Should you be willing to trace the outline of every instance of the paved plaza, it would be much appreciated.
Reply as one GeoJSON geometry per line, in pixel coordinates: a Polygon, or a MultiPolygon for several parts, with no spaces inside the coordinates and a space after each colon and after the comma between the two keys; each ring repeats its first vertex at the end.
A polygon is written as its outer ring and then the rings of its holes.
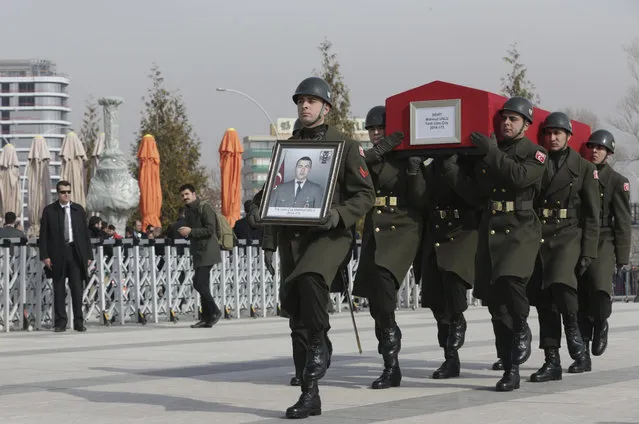
{"type": "MultiPolygon", "coordinates": [[[[297,400],[299,388],[287,386],[293,371],[288,320],[274,317],[225,321],[210,329],[191,329],[188,322],[106,327],[89,326],[87,333],[41,331],[0,334],[0,416],[2,424],[41,423],[261,423],[282,422],[285,409],[297,400]]],[[[369,385],[381,372],[381,359],[377,354],[372,321],[367,311],[356,314],[364,353],[358,353],[348,312],[332,315],[330,335],[335,349],[331,367],[320,385],[323,408],[322,416],[307,418],[308,423],[444,423],[448,424],[511,423],[559,424],[564,423],[639,423],[639,304],[615,302],[611,321],[610,344],[604,357],[593,357],[593,372],[577,375],[565,373],[562,382],[531,383],[526,380],[543,362],[543,352],[537,348],[538,324],[533,310],[530,319],[535,348],[529,361],[522,365],[522,389],[509,393],[496,393],[493,388],[501,373],[488,369],[496,357],[489,314],[486,308],[472,306],[467,313],[468,329],[465,345],[461,351],[462,376],[452,380],[433,380],[429,376],[444,358],[436,342],[436,325],[429,310],[401,311],[397,317],[404,336],[400,360],[404,377],[400,389],[370,390],[369,385]]],[[[564,371],[572,363],[564,346],[561,352],[564,371]]]]}

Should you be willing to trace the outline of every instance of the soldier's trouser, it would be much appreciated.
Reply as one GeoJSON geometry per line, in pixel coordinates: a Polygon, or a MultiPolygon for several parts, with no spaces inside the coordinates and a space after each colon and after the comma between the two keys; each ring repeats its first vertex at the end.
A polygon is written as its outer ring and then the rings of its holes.
{"type": "Polygon", "coordinates": [[[467,283],[455,273],[444,271],[440,273],[439,290],[433,292],[438,294],[437,298],[430,301],[430,308],[438,325],[438,340],[440,347],[445,348],[449,332],[449,325],[468,309],[467,295],[467,283]]]}
{"type": "Polygon", "coordinates": [[[513,348],[513,341],[514,333],[523,333],[529,313],[530,307],[526,292],[526,283],[521,278],[512,276],[503,276],[498,278],[491,289],[488,308],[491,314],[496,343],[498,357],[502,359],[511,357],[511,352],[513,348]]]}
{"type": "Polygon", "coordinates": [[[577,316],[578,310],[578,300],[577,291],[573,288],[565,284],[556,282],[542,292],[537,306],[538,316],[540,327],[540,348],[561,348],[562,328],[561,316],[577,316]]]}
{"type": "Polygon", "coordinates": [[[612,312],[612,306],[611,299],[608,293],[600,290],[592,291],[580,284],[578,295],[579,310],[578,315],[580,332],[585,341],[591,341],[593,336],[593,323],[596,322],[600,323],[606,321],[610,316],[612,312]]]}
{"type": "Polygon", "coordinates": [[[327,306],[329,299],[328,287],[320,274],[314,273],[304,273],[290,283],[292,285],[286,298],[282,299],[282,308],[288,312],[292,319],[300,321],[302,326],[311,334],[326,330],[329,325],[329,315],[327,310],[327,306]]]}
{"type": "Polygon", "coordinates": [[[370,282],[369,307],[369,311],[377,326],[381,328],[393,328],[396,326],[395,317],[395,311],[397,303],[397,293],[398,285],[396,279],[390,271],[382,267],[376,265],[375,271],[371,273],[372,278],[370,282]]]}

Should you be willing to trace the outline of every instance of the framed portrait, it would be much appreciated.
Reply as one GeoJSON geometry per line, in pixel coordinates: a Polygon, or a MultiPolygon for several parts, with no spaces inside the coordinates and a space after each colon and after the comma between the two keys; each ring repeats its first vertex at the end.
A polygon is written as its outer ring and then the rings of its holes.
{"type": "Polygon", "coordinates": [[[273,152],[260,208],[260,218],[263,224],[282,225],[303,225],[310,226],[319,224],[329,211],[332,201],[340,163],[344,147],[344,141],[317,141],[277,140],[273,152]]]}

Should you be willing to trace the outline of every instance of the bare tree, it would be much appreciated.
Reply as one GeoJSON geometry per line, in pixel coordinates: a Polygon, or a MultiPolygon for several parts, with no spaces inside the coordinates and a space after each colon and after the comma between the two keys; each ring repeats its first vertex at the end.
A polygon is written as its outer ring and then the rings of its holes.
{"type": "Polygon", "coordinates": [[[220,168],[209,168],[207,171],[208,185],[202,190],[200,190],[200,196],[204,199],[216,210],[220,210],[222,205],[221,198],[221,183],[220,168]]]}
{"type": "Polygon", "coordinates": [[[634,137],[635,141],[639,142],[639,36],[623,48],[627,55],[628,66],[633,80],[633,84],[628,89],[625,95],[617,106],[618,115],[609,119],[609,122],[618,129],[634,137]]]}
{"type": "Polygon", "coordinates": [[[348,138],[355,139],[355,124],[351,117],[351,111],[350,92],[341,73],[340,64],[337,58],[337,54],[332,52],[332,42],[325,38],[323,42],[318,46],[322,59],[322,66],[320,71],[314,69],[313,74],[322,78],[327,82],[331,89],[331,101],[332,105],[331,112],[328,114],[326,123],[334,127],[343,133],[348,138]]]}
{"type": "Polygon", "coordinates": [[[590,110],[586,108],[564,108],[560,110],[560,111],[566,114],[570,119],[578,121],[584,123],[590,126],[592,131],[594,131],[600,128],[600,121],[598,117],[595,113],[590,110]]]}
{"type": "Polygon", "coordinates": [[[501,59],[512,67],[510,71],[506,76],[501,78],[502,87],[501,92],[504,95],[509,97],[518,96],[526,98],[531,101],[534,105],[539,105],[540,99],[535,91],[537,87],[526,77],[527,73],[527,67],[520,61],[521,55],[518,50],[517,43],[513,43],[507,51],[507,55],[501,59]]]}

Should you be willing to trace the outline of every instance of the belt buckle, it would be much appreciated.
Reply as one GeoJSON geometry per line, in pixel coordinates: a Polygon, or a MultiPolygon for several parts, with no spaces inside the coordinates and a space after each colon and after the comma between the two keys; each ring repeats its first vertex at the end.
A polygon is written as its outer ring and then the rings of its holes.
{"type": "Polygon", "coordinates": [[[542,212],[543,217],[548,218],[552,216],[552,210],[548,209],[543,209],[542,212]]]}
{"type": "Polygon", "coordinates": [[[375,207],[382,207],[386,205],[386,198],[384,197],[376,197],[375,203],[375,207]]]}
{"type": "Polygon", "coordinates": [[[445,219],[447,214],[445,210],[441,210],[437,211],[439,212],[440,219],[445,219]]]}
{"type": "Polygon", "coordinates": [[[514,201],[506,201],[505,204],[505,208],[506,212],[511,212],[515,210],[514,201]]]}
{"type": "Polygon", "coordinates": [[[397,206],[397,197],[390,197],[388,198],[389,202],[389,205],[392,206],[397,206]]]}
{"type": "Polygon", "coordinates": [[[459,219],[460,217],[458,208],[457,210],[456,208],[453,212],[455,219],[459,219]]]}
{"type": "Polygon", "coordinates": [[[503,210],[503,206],[502,202],[498,202],[494,201],[492,203],[492,209],[495,211],[501,211],[503,210]]]}
{"type": "Polygon", "coordinates": [[[567,209],[559,209],[558,212],[558,217],[561,219],[566,219],[567,217],[567,209]]]}

